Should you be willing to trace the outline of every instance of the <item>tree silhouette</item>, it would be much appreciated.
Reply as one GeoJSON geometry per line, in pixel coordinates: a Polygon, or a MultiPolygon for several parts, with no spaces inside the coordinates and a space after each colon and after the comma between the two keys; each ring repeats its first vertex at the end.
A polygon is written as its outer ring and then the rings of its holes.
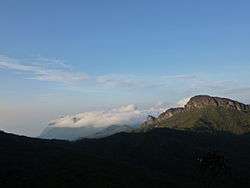
{"type": "Polygon", "coordinates": [[[198,172],[197,174],[198,178],[202,183],[205,187],[210,187],[217,184],[223,183],[223,181],[227,178],[231,176],[231,171],[226,161],[224,156],[221,152],[215,151],[209,151],[204,155],[196,158],[196,159],[198,162],[198,172]]]}

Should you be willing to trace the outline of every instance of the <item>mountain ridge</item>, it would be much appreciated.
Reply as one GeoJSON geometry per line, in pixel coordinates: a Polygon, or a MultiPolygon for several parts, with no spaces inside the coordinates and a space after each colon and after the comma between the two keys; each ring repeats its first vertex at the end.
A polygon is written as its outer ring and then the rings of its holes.
{"type": "Polygon", "coordinates": [[[230,99],[210,96],[206,95],[198,95],[193,97],[192,97],[184,107],[172,108],[168,109],[157,117],[149,116],[147,121],[144,122],[141,126],[141,130],[146,130],[154,128],[164,127],[180,129],[204,130],[223,131],[227,131],[233,133],[240,134],[250,132],[250,106],[230,99]]]}
{"type": "Polygon", "coordinates": [[[227,108],[241,111],[250,110],[250,105],[244,104],[237,101],[231,99],[218,97],[214,97],[207,95],[198,95],[193,97],[189,100],[189,101],[185,106],[184,108],[187,109],[199,108],[203,108],[204,106],[208,106],[223,107],[227,108]]]}
{"type": "Polygon", "coordinates": [[[131,126],[127,125],[113,125],[109,126],[104,129],[103,129],[100,131],[86,137],[87,138],[102,138],[113,135],[114,134],[115,134],[119,133],[124,132],[128,133],[133,131],[134,129],[135,131],[135,128],[131,126]]]}

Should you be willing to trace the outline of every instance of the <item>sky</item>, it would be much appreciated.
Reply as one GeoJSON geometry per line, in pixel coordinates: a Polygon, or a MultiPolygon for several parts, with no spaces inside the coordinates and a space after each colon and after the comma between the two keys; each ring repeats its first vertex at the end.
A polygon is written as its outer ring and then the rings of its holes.
{"type": "Polygon", "coordinates": [[[250,36],[250,2],[246,0],[212,0],[208,1],[194,0],[125,0],[99,0],[83,1],[49,0],[37,1],[1,0],[0,6],[0,129],[9,132],[31,136],[37,136],[48,124],[52,120],[64,115],[72,115],[78,113],[96,111],[115,108],[126,105],[135,105],[142,109],[159,104],[165,104],[166,108],[178,105],[187,98],[199,94],[206,94],[227,97],[250,104],[250,36]]]}

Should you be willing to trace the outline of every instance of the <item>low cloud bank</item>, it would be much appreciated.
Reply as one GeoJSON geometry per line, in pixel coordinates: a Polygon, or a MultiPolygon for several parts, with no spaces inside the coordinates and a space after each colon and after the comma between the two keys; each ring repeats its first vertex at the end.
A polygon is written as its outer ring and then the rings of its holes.
{"type": "Polygon", "coordinates": [[[83,127],[87,126],[98,127],[107,127],[111,125],[138,125],[145,121],[148,115],[152,115],[156,116],[160,114],[162,112],[168,108],[163,105],[164,104],[159,104],[155,106],[151,107],[147,109],[138,109],[135,105],[131,104],[132,105],[122,106],[120,108],[116,108],[104,111],[94,111],[81,113],[74,115],[68,115],[50,122],[50,124],[49,122],[50,127],[83,127]]]}

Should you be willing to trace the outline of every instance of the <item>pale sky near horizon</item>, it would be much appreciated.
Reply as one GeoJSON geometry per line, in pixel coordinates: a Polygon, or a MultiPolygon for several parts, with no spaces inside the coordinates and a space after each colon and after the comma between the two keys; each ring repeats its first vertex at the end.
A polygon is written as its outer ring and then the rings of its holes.
{"type": "Polygon", "coordinates": [[[73,114],[86,111],[100,110],[117,107],[123,105],[134,104],[142,108],[160,103],[168,104],[165,106],[175,106],[181,99],[200,94],[208,94],[232,98],[250,104],[250,21],[250,2],[246,0],[212,0],[208,1],[192,0],[187,1],[179,0],[105,0],[78,1],[54,0],[33,1],[3,0],[0,5],[0,129],[10,132],[32,136],[37,136],[47,125],[49,120],[54,119],[64,114],[73,114]]]}

